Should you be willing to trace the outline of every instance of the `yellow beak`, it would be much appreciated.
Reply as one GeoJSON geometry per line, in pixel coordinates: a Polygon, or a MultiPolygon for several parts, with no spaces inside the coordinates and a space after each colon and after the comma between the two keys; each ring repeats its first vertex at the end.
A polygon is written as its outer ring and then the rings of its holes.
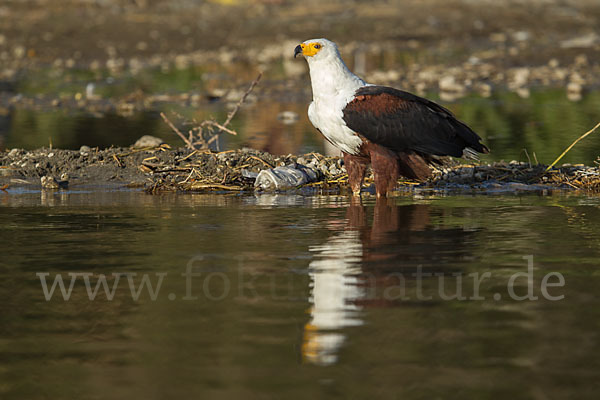
{"type": "Polygon", "coordinates": [[[314,44],[307,45],[303,43],[297,46],[296,47],[294,51],[294,57],[295,57],[299,54],[301,54],[306,57],[307,56],[313,56],[317,54],[318,50],[319,49],[315,48],[314,44]]]}

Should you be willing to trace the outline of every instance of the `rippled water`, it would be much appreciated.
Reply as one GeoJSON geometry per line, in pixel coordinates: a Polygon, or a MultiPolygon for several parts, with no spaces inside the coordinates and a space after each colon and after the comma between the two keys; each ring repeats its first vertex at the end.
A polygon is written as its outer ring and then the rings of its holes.
{"type": "Polygon", "coordinates": [[[54,193],[0,193],[0,333],[0,395],[1,399],[80,398],[116,399],[149,398],[383,398],[596,399],[599,388],[600,275],[600,198],[562,195],[472,196],[405,195],[378,202],[367,196],[361,204],[344,197],[176,195],[153,196],[131,191],[69,191],[54,193]],[[49,293],[57,276],[63,277],[69,300],[64,300],[59,286],[49,293]],[[530,285],[535,300],[517,300],[526,296],[530,285]],[[514,294],[508,283],[515,278],[514,294]]]}

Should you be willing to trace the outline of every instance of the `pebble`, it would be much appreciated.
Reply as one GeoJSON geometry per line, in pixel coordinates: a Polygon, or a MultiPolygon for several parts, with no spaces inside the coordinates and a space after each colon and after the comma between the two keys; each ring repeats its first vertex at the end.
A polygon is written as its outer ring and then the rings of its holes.
{"type": "Polygon", "coordinates": [[[19,155],[21,151],[20,149],[15,148],[11,150],[10,151],[8,154],[9,157],[13,158],[19,155]]]}
{"type": "Polygon", "coordinates": [[[5,177],[12,176],[15,171],[14,169],[8,168],[0,168],[0,175],[5,177]]]}
{"type": "Polygon", "coordinates": [[[58,182],[54,177],[50,176],[45,176],[41,177],[41,184],[42,188],[47,189],[58,189],[60,186],[58,182]]]}
{"type": "Polygon", "coordinates": [[[145,135],[141,137],[133,144],[134,149],[135,148],[156,147],[157,147],[164,143],[165,142],[161,139],[150,135],[145,135]]]}
{"type": "Polygon", "coordinates": [[[79,150],[80,154],[86,156],[84,155],[88,155],[90,153],[91,149],[90,147],[86,145],[82,145],[79,150]]]}
{"type": "Polygon", "coordinates": [[[439,88],[441,91],[450,92],[461,93],[465,91],[465,86],[457,82],[454,76],[450,75],[449,76],[445,76],[440,79],[438,83],[439,88]]]}

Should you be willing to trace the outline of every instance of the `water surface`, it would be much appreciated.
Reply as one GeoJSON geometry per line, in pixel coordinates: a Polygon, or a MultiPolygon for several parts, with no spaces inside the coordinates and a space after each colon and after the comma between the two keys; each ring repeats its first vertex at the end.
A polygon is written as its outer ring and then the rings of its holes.
{"type": "MultiPolygon", "coordinates": [[[[577,138],[597,124],[600,105],[600,91],[586,92],[580,102],[569,101],[563,89],[533,89],[529,98],[521,98],[514,93],[498,91],[488,98],[471,95],[453,102],[440,101],[434,92],[427,95],[450,109],[477,132],[492,150],[491,154],[481,158],[485,161],[516,160],[549,164],[577,138]]],[[[189,129],[180,118],[172,114],[173,110],[191,120],[201,121],[207,119],[225,120],[229,106],[223,100],[194,107],[181,105],[163,104],[160,110],[151,110],[130,115],[98,114],[68,110],[40,110],[14,109],[0,116],[0,149],[17,147],[31,149],[52,144],[57,148],[78,149],[83,145],[104,148],[112,145],[129,146],[143,135],[150,134],[161,138],[173,146],[184,145],[180,140],[160,118],[159,111],[165,111],[184,132],[189,129]]],[[[238,136],[222,135],[218,149],[225,150],[249,147],[277,154],[295,154],[313,152],[328,153],[325,141],[308,120],[306,112],[310,98],[297,94],[310,83],[298,83],[299,87],[290,89],[293,95],[288,99],[262,97],[257,103],[246,104],[233,120],[231,127],[238,132],[238,136]],[[282,118],[283,115],[297,115],[297,120],[282,118]]],[[[600,146],[600,135],[591,135],[568,153],[562,162],[593,164],[597,159],[600,146]]]]}
{"type": "Polygon", "coordinates": [[[404,194],[381,202],[365,196],[361,204],[345,197],[278,195],[246,196],[206,195],[151,195],[130,191],[86,191],[10,193],[0,193],[0,333],[0,395],[3,399],[80,398],[117,399],[198,397],[203,398],[403,398],[407,399],[456,398],[523,399],[596,398],[599,388],[599,316],[600,198],[556,195],[453,196],[404,194]],[[73,276],[72,292],[65,301],[58,286],[47,301],[41,281],[51,286],[57,275],[64,278],[66,291],[73,276]],[[113,298],[109,301],[103,287],[91,298],[84,284],[87,276],[91,292],[104,275],[113,298]],[[553,273],[548,285],[546,298],[540,288],[545,275],[553,273]],[[516,300],[527,295],[529,281],[537,300],[516,300]],[[520,273],[512,294],[507,287],[512,275],[520,273]],[[152,294],[146,286],[137,292],[143,279],[152,285],[152,294]],[[476,293],[474,277],[482,280],[476,293]]]}

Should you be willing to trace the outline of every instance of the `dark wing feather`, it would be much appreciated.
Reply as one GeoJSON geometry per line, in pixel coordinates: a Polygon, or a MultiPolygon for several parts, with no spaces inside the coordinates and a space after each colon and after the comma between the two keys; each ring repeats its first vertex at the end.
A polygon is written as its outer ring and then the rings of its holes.
{"type": "Polygon", "coordinates": [[[343,110],[344,120],[349,128],[373,142],[395,151],[414,151],[441,156],[446,155],[461,157],[467,147],[481,153],[489,153],[487,147],[480,143],[481,138],[465,124],[457,119],[449,110],[433,102],[404,91],[382,86],[366,86],[357,91],[354,98],[343,110]]]}

